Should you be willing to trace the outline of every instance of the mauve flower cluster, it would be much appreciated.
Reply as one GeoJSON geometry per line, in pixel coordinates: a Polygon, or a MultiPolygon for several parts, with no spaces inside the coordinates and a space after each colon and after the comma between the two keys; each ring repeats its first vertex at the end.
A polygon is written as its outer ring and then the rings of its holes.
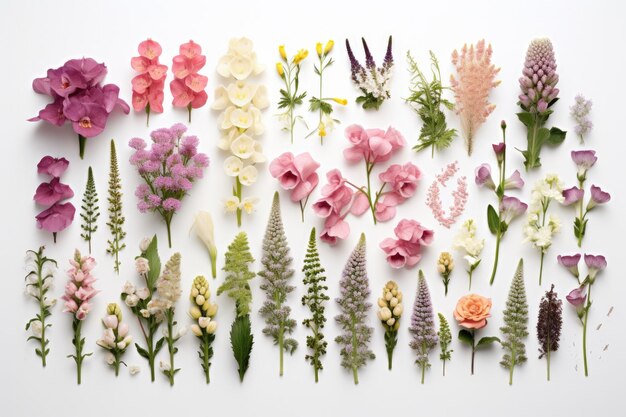
{"type": "Polygon", "coordinates": [[[73,259],[69,260],[72,267],[67,271],[69,278],[68,282],[65,287],[65,292],[61,299],[65,301],[63,311],[68,312],[73,314],[77,320],[83,321],[91,309],[90,300],[99,292],[92,286],[97,279],[90,273],[96,266],[95,258],[88,256],[81,256],[80,252],[76,250],[73,259]]]}
{"type": "Polygon", "coordinates": [[[559,89],[555,87],[559,80],[556,70],[557,67],[552,43],[548,38],[533,40],[528,48],[524,65],[523,74],[519,81],[522,92],[519,97],[520,103],[523,109],[531,113],[545,113],[549,106],[558,97],[559,89]]]}
{"type": "Polygon", "coordinates": [[[189,122],[191,122],[191,112],[192,108],[199,108],[205,105],[208,98],[207,94],[204,90],[208,82],[208,77],[198,74],[198,71],[203,68],[206,62],[206,56],[202,54],[202,50],[200,46],[191,40],[189,42],[181,45],[179,49],[179,54],[173,58],[172,70],[175,78],[170,84],[170,89],[173,96],[173,105],[176,107],[187,108],[189,115],[189,122]]]}
{"type": "Polygon", "coordinates": [[[392,73],[393,66],[392,47],[392,37],[390,36],[388,42],[387,48],[382,67],[376,67],[374,59],[364,38],[362,40],[366,61],[365,68],[361,65],[354,55],[348,40],[346,38],[346,47],[351,66],[351,73],[353,81],[363,94],[357,98],[356,102],[361,103],[364,109],[372,108],[378,110],[381,105],[386,99],[390,98],[390,80],[392,73]]]}
{"type": "Polygon", "coordinates": [[[60,182],[60,177],[65,171],[69,165],[69,161],[64,158],[54,158],[50,156],[44,156],[37,165],[37,173],[51,176],[52,180],[48,182],[44,182],[39,185],[33,198],[38,205],[50,206],[36,216],[37,226],[39,228],[53,233],[53,238],[56,243],[56,234],[66,228],[72,223],[75,213],[75,208],[71,202],[61,203],[61,201],[70,198],[74,196],[73,190],[67,185],[60,182]]]}
{"type": "Polygon", "coordinates": [[[582,144],[584,141],[584,136],[593,128],[593,124],[588,116],[592,108],[592,101],[587,99],[582,94],[576,95],[574,105],[570,107],[570,114],[576,123],[575,130],[576,133],[579,137],[582,144]]]}
{"type": "Polygon", "coordinates": [[[203,177],[203,171],[209,164],[209,159],[207,155],[197,151],[199,140],[197,136],[183,136],[187,129],[183,124],[176,124],[169,128],[161,128],[151,132],[152,146],[148,149],[145,141],[140,138],[130,139],[129,146],[136,150],[130,158],[130,163],[137,168],[139,174],[145,182],[137,187],[135,194],[139,200],[138,207],[141,213],[152,212],[158,212],[163,218],[166,223],[168,232],[168,240],[171,248],[171,238],[170,225],[175,212],[180,209],[181,201],[192,187],[194,181],[203,177]]]}
{"type": "Polygon", "coordinates": [[[409,345],[416,353],[417,357],[416,362],[420,368],[421,372],[421,382],[424,383],[424,377],[425,371],[430,365],[428,357],[430,352],[437,344],[439,340],[435,329],[433,308],[431,298],[425,277],[421,269],[419,272],[418,287],[411,317],[411,324],[409,328],[412,338],[409,345]]]}
{"type": "Polygon", "coordinates": [[[167,73],[168,66],[159,63],[159,57],[162,53],[162,49],[159,43],[151,39],[147,39],[139,44],[138,49],[139,56],[131,58],[131,67],[140,74],[132,78],[132,104],[135,111],[140,111],[145,109],[147,116],[147,121],[149,121],[150,112],[153,111],[159,113],[163,113],[164,88],[164,84],[167,73]]]}
{"type": "Polygon", "coordinates": [[[43,120],[60,127],[67,121],[71,122],[74,130],[81,138],[81,159],[84,151],[84,138],[89,138],[99,135],[104,129],[110,113],[118,106],[128,115],[130,109],[128,104],[118,97],[119,93],[119,87],[113,84],[100,85],[107,73],[106,66],[90,58],[68,60],[62,67],[48,70],[46,77],[37,78],[32,82],[33,91],[50,96],[54,100],[37,114],[39,115],[28,120],[37,121],[43,120]]]}
{"type": "Polygon", "coordinates": [[[379,246],[385,252],[387,261],[392,268],[397,269],[404,267],[410,268],[417,264],[421,259],[421,254],[422,246],[429,246],[434,239],[434,232],[423,227],[419,222],[412,220],[402,219],[394,229],[397,239],[387,238],[382,241],[379,246]]]}

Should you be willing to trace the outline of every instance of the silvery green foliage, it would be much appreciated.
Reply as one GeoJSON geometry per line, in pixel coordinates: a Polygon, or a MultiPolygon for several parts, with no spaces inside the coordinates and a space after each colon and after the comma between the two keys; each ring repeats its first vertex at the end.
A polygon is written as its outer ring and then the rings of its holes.
{"type": "Polygon", "coordinates": [[[263,268],[258,274],[264,279],[261,289],[266,292],[266,300],[259,312],[265,319],[267,324],[262,333],[273,337],[275,344],[290,353],[295,350],[298,344],[294,338],[285,338],[285,334],[291,334],[296,327],[296,320],[290,318],[291,308],[286,304],[288,295],[296,288],[288,284],[289,280],[294,275],[294,270],[290,267],[293,259],[289,254],[289,249],[282,221],[278,193],[275,193],[271,211],[263,242],[263,253],[261,261],[263,268]]]}
{"type": "Polygon", "coordinates": [[[500,329],[504,336],[502,343],[502,347],[506,351],[500,364],[510,370],[510,379],[509,383],[512,384],[513,371],[515,366],[524,363],[527,359],[523,340],[528,336],[528,306],[524,282],[523,271],[523,259],[520,259],[510,289],[504,312],[504,321],[505,325],[500,329]]]}
{"type": "Polygon", "coordinates": [[[410,347],[416,352],[417,356],[416,362],[422,371],[422,383],[423,383],[425,370],[431,366],[428,356],[431,350],[435,348],[439,340],[436,331],[431,297],[428,288],[423,272],[420,269],[419,273],[417,294],[414,304],[409,331],[412,336],[410,347]]]}
{"type": "Polygon", "coordinates": [[[369,344],[373,330],[372,327],[367,326],[366,321],[371,305],[367,300],[371,293],[369,286],[366,268],[366,252],[365,235],[362,234],[359,242],[350,256],[342,274],[340,282],[340,297],[336,299],[340,309],[341,313],[335,317],[335,321],[339,324],[342,330],[342,334],[334,339],[341,346],[342,366],[353,370],[355,383],[358,383],[357,369],[366,364],[368,359],[374,359],[375,355],[369,348],[369,344]]]}

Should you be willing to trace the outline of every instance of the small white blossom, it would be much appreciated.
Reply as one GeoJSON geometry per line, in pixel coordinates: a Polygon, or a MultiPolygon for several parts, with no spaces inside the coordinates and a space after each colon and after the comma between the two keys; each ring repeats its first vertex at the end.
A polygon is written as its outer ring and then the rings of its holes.
{"type": "Polygon", "coordinates": [[[115,357],[111,352],[107,352],[105,355],[105,362],[109,365],[113,365],[115,362],[115,357]]]}
{"type": "Polygon", "coordinates": [[[130,365],[128,369],[129,369],[129,371],[130,375],[134,376],[134,375],[138,374],[141,370],[140,366],[136,365],[130,365]]]}

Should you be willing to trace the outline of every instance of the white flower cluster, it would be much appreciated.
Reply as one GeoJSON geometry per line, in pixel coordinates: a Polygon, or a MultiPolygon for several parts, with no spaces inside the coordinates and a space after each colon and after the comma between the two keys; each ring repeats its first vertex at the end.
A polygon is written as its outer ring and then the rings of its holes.
{"type": "Polygon", "coordinates": [[[157,282],[157,290],[158,296],[153,298],[148,302],[147,307],[149,315],[154,315],[158,318],[167,310],[173,308],[180,297],[182,292],[181,288],[180,253],[175,253],[167,262],[161,276],[157,282]]]}
{"type": "MultiPolygon", "coordinates": [[[[149,296],[149,290],[145,287],[137,289],[130,281],[126,281],[122,289],[122,293],[127,295],[125,299],[125,304],[130,308],[136,307],[140,300],[146,300],[149,296]]],[[[145,258],[138,258],[137,261],[138,261],[145,258]]],[[[145,317],[149,316],[149,314],[145,317]]]]}
{"type": "Polygon", "coordinates": [[[367,93],[372,94],[375,98],[384,100],[390,98],[390,85],[389,81],[392,75],[393,65],[387,67],[375,68],[367,68],[362,71],[358,71],[355,75],[358,87],[367,93]]]}
{"type": "Polygon", "coordinates": [[[476,236],[477,227],[473,219],[467,219],[462,225],[458,233],[455,237],[453,243],[453,247],[458,250],[462,250],[467,254],[463,257],[468,263],[470,269],[476,266],[481,260],[480,256],[485,244],[485,239],[481,239],[476,236]]]}
{"type": "Polygon", "coordinates": [[[227,85],[218,87],[215,91],[215,100],[212,106],[213,109],[222,111],[218,119],[218,125],[221,131],[221,137],[218,143],[218,148],[232,154],[225,159],[223,166],[226,174],[236,179],[235,194],[225,201],[225,209],[229,212],[239,212],[244,211],[249,214],[253,211],[258,199],[254,197],[242,198],[240,185],[247,186],[253,185],[257,180],[258,171],[255,165],[266,161],[261,145],[255,138],[264,133],[264,126],[261,119],[261,111],[269,106],[266,87],[248,82],[247,77],[258,74],[264,69],[257,63],[256,55],[252,50],[253,42],[246,38],[239,38],[230,40],[227,54],[219,60],[217,71],[221,76],[236,79],[227,85]]]}
{"type": "MultiPolygon", "coordinates": [[[[49,311],[57,302],[56,298],[48,297],[47,293],[52,287],[54,276],[57,270],[56,263],[43,257],[43,247],[38,252],[28,251],[25,261],[25,268],[27,272],[25,280],[25,290],[26,294],[34,298],[39,304],[40,310],[49,311]]],[[[28,327],[34,336],[38,337],[42,337],[44,325],[40,319],[44,313],[40,311],[37,317],[30,321],[28,327]]]]}
{"type": "Polygon", "coordinates": [[[547,215],[547,210],[551,201],[556,201],[563,204],[564,198],[562,194],[563,190],[563,185],[557,175],[549,174],[543,179],[536,182],[531,195],[531,199],[524,231],[527,241],[531,243],[538,249],[545,253],[552,244],[552,238],[554,234],[560,231],[561,225],[560,219],[554,215],[547,215]]]}
{"type": "Polygon", "coordinates": [[[391,330],[396,331],[399,327],[400,323],[399,321],[403,311],[403,303],[402,305],[403,294],[399,289],[397,283],[393,281],[389,281],[383,288],[382,295],[377,302],[379,309],[377,313],[377,316],[384,326],[386,330],[391,330]]]}

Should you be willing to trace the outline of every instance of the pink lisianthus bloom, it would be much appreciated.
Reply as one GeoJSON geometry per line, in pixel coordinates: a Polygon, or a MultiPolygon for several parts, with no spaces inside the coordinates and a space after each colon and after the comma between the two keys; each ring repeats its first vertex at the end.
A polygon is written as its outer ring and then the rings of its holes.
{"type": "Polygon", "coordinates": [[[283,189],[291,191],[291,201],[296,202],[301,201],[308,197],[317,186],[319,182],[319,177],[316,171],[319,168],[320,164],[314,160],[308,152],[303,153],[295,156],[290,152],[285,152],[279,156],[270,163],[269,170],[271,175],[278,180],[280,185],[283,189]]]}
{"type": "Polygon", "coordinates": [[[61,183],[58,177],[54,177],[49,183],[44,182],[39,185],[33,198],[37,204],[50,206],[60,201],[75,196],[72,190],[68,185],[61,183]]]}
{"type": "Polygon", "coordinates": [[[412,197],[415,193],[418,181],[421,179],[421,172],[418,167],[411,163],[404,164],[406,165],[393,164],[385,171],[379,175],[379,179],[391,186],[392,191],[396,193],[405,199],[412,197]]]}
{"type": "Polygon", "coordinates": [[[69,165],[69,161],[65,158],[55,158],[51,156],[44,156],[37,165],[37,172],[40,174],[45,174],[49,175],[53,177],[59,177],[65,172],[69,165]]]}
{"type": "Polygon", "coordinates": [[[343,240],[349,236],[350,230],[349,224],[337,213],[331,213],[325,220],[323,229],[320,235],[320,239],[325,242],[331,245],[335,245],[339,239],[343,240]]]}
{"type": "Polygon", "coordinates": [[[36,216],[37,223],[37,227],[52,233],[55,235],[69,226],[73,221],[75,213],[75,208],[70,202],[61,204],[56,203],[36,216]]]}
{"type": "Polygon", "coordinates": [[[576,203],[583,199],[584,195],[584,190],[575,186],[568,189],[563,190],[562,194],[564,198],[563,205],[568,206],[576,203]]]}

